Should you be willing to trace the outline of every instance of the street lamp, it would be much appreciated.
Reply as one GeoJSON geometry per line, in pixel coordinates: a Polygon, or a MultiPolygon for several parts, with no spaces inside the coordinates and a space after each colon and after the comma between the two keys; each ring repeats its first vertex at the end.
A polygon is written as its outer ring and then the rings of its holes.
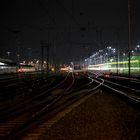
{"type": "Polygon", "coordinates": [[[109,57],[111,55],[111,51],[112,47],[110,46],[107,47],[108,53],[109,57]]]}
{"type": "Polygon", "coordinates": [[[108,62],[108,53],[105,53],[105,63],[108,62]]]}
{"type": "Polygon", "coordinates": [[[131,54],[134,55],[134,50],[131,50],[131,54]]]}
{"type": "Polygon", "coordinates": [[[12,53],[8,51],[7,53],[8,57],[9,60],[10,57],[10,53],[12,53]]]}
{"type": "Polygon", "coordinates": [[[130,53],[131,49],[132,38],[132,34],[131,30],[132,32],[131,24],[132,20],[131,22],[131,14],[132,16],[131,9],[131,0],[128,0],[128,63],[129,61],[128,65],[129,63],[128,68],[128,75],[130,79],[131,73],[131,68],[130,63],[131,51],[130,53]]]}
{"type": "Polygon", "coordinates": [[[137,45],[135,49],[136,51],[136,55],[139,51],[140,45],[137,45]]]}

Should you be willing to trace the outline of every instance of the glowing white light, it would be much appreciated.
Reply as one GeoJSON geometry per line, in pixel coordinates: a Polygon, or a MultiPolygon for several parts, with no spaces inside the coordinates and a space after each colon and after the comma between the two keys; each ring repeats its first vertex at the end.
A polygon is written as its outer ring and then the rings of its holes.
{"type": "Polygon", "coordinates": [[[133,53],[134,53],[134,50],[130,51],[133,53]]]}
{"type": "Polygon", "coordinates": [[[110,62],[113,62],[114,59],[110,59],[110,62]]]}
{"type": "Polygon", "coordinates": [[[116,49],[115,48],[111,50],[113,50],[115,53],[116,49]]]}
{"type": "Polygon", "coordinates": [[[0,65],[7,65],[5,64],[1,62],[0,61],[0,65]]]}
{"type": "Polygon", "coordinates": [[[107,48],[107,49],[111,49],[113,47],[110,46],[108,47],[107,48]]]}
{"type": "Polygon", "coordinates": [[[99,52],[103,52],[103,50],[99,50],[99,52]]]}

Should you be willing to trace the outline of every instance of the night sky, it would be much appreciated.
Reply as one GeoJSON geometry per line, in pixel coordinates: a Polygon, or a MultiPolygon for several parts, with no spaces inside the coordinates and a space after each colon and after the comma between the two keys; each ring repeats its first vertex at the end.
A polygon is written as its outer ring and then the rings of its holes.
{"type": "MultiPolygon", "coordinates": [[[[51,62],[64,63],[81,60],[87,58],[95,52],[102,48],[104,51],[107,46],[111,46],[116,47],[116,44],[118,44],[118,49],[123,50],[127,50],[128,44],[128,8],[127,0],[14,0],[10,1],[6,0],[0,4],[1,13],[0,14],[1,18],[0,27],[0,58],[8,58],[7,52],[10,52],[9,58],[15,61],[17,60],[17,54],[20,54],[20,59],[21,61],[29,59],[41,59],[41,41],[43,41],[44,50],[44,54],[45,60],[47,57],[47,50],[46,46],[50,45],[49,46],[49,53],[51,62]]],[[[131,18],[132,26],[132,49],[135,45],[140,44],[140,7],[139,0],[131,0],[132,20],[131,18]]]]}

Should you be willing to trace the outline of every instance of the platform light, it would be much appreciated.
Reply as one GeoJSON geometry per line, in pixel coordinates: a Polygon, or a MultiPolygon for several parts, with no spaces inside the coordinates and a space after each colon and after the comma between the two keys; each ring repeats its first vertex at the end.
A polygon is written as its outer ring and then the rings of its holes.
{"type": "Polygon", "coordinates": [[[108,45],[107,49],[111,49],[113,47],[109,46],[108,45]]]}
{"type": "Polygon", "coordinates": [[[111,57],[110,62],[113,62],[114,59],[113,60],[111,57]]]}
{"type": "Polygon", "coordinates": [[[36,63],[39,63],[39,60],[37,60],[36,63]]]}
{"type": "Polygon", "coordinates": [[[114,48],[112,50],[114,54],[116,51],[116,49],[114,48]]]}
{"type": "Polygon", "coordinates": [[[127,54],[123,53],[123,57],[124,56],[127,54]]]}

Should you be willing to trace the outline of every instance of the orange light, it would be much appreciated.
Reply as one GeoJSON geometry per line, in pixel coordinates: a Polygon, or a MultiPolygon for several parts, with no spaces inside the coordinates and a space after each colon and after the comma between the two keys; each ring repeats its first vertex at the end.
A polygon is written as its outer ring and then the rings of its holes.
{"type": "Polygon", "coordinates": [[[20,68],[18,69],[17,70],[18,74],[19,72],[23,72],[21,68],[20,68]]]}

